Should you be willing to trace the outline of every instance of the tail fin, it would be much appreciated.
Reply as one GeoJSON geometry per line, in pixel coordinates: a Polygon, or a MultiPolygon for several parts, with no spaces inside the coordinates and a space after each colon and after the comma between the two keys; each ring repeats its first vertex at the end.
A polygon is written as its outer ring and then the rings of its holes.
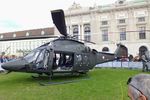
{"type": "Polygon", "coordinates": [[[120,43],[118,45],[117,43],[117,48],[115,52],[115,57],[120,58],[124,57],[128,57],[128,51],[126,47],[120,43]]]}

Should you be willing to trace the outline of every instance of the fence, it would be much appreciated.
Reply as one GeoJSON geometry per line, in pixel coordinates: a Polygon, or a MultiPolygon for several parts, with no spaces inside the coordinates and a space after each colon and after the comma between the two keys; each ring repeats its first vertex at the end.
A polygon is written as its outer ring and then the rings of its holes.
{"type": "Polygon", "coordinates": [[[104,68],[108,67],[115,68],[123,68],[136,69],[142,69],[143,65],[142,62],[124,62],[116,61],[112,61],[114,62],[109,62],[101,64],[96,65],[95,67],[100,68],[104,68]]]}
{"type": "MultiPolygon", "coordinates": [[[[94,67],[99,68],[108,68],[106,67],[113,68],[123,68],[136,69],[142,69],[143,65],[142,62],[126,62],[112,61],[114,62],[109,62],[101,64],[99,64],[94,67]]],[[[0,64],[0,71],[5,70],[1,68],[1,62],[0,64]]]]}

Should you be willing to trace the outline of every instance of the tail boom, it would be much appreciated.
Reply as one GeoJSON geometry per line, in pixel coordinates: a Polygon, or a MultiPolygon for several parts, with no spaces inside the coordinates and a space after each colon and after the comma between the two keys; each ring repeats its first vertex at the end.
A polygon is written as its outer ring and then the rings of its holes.
{"type": "Polygon", "coordinates": [[[98,52],[97,55],[97,64],[99,64],[111,61],[119,59],[123,57],[128,57],[128,53],[127,49],[124,45],[120,44],[117,44],[117,48],[114,54],[110,53],[98,52]]]}

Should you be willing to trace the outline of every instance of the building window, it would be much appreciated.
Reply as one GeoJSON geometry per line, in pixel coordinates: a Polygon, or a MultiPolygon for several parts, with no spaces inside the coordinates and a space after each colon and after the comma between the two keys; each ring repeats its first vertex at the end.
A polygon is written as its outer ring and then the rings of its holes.
{"type": "Polygon", "coordinates": [[[145,17],[139,17],[138,20],[138,22],[145,22],[145,17]]]}
{"type": "Polygon", "coordinates": [[[139,49],[139,56],[142,56],[144,54],[146,54],[144,53],[148,50],[146,46],[141,46],[139,49]]]}
{"type": "Polygon", "coordinates": [[[43,31],[41,31],[41,35],[44,35],[46,33],[43,31]]]}
{"type": "Polygon", "coordinates": [[[101,25],[108,25],[108,21],[103,21],[102,20],[101,25]]]}
{"type": "Polygon", "coordinates": [[[146,30],[145,32],[146,28],[147,27],[139,27],[139,39],[146,39],[146,30]]]}
{"type": "Polygon", "coordinates": [[[107,47],[105,47],[101,50],[104,52],[109,52],[109,48],[107,47]]]}
{"type": "Polygon", "coordinates": [[[108,29],[104,29],[106,30],[102,30],[102,41],[108,41],[108,29]]]}
{"type": "Polygon", "coordinates": [[[117,3],[122,4],[125,2],[120,0],[120,1],[117,3]]]}
{"type": "Polygon", "coordinates": [[[91,41],[91,33],[90,24],[84,24],[84,40],[87,41],[91,41]]]}
{"type": "Polygon", "coordinates": [[[72,26],[73,32],[73,36],[77,37],[75,38],[78,39],[79,39],[79,32],[78,25],[74,25],[72,26]]]}
{"type": "Polygon", "coordinates": [[[14,39],[16,36],[15,32],[13,35],[14,39]]]}
{"type": "Polygon", "coordinates": [[[126,21],[125,19],[119,19],[118,22],[119,24],[123,24],[127,22],[126,21]]]}
{"type": "Polygon", "coordinates": [[[29,36],[30,35],[28,31],[26,34],[26,36],[29,36]]]}
{"type": "Polygon", "coordinates": [[[126,28],[121,28],[119,29],[120,31],[120,40],[126,40],[126,28]]]}
{"type": "Polygon", "coordinates": [[[3,36],[3,35],[1,35],[0,37],[2,40],[3,36]]]}

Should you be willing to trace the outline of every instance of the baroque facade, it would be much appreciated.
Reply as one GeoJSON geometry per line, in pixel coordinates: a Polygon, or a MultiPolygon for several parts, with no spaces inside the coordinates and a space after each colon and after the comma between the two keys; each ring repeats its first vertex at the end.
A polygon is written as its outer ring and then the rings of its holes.
{"type": "MultiPolygon", "coordinates": [[[[115,3],[107,5],[103,5],[101,6],[95,5],[92,7],[82,7],[78,4],[74,2],[73,4],[69,9],[65,11],[65,15],[67,30],[69,34],[77,36],[77,39],[82,39],[87,41],[91,41],[96,43],[96,45],[91,44],[87,42],[86,43],[93,48],[94,48],[99,51],[114,52],[116,48],[116,44],[119,43],[123,43],[127,48],[130,55],[137,56],[138,54],[142,54],[145,50],[150,50],[150,0],[139,0],[129,1],[123,0],[119,0],[115,2],[115,3]]],[[[58,32],[55,27],[55,34],[58,34],[58,32]]]]}

